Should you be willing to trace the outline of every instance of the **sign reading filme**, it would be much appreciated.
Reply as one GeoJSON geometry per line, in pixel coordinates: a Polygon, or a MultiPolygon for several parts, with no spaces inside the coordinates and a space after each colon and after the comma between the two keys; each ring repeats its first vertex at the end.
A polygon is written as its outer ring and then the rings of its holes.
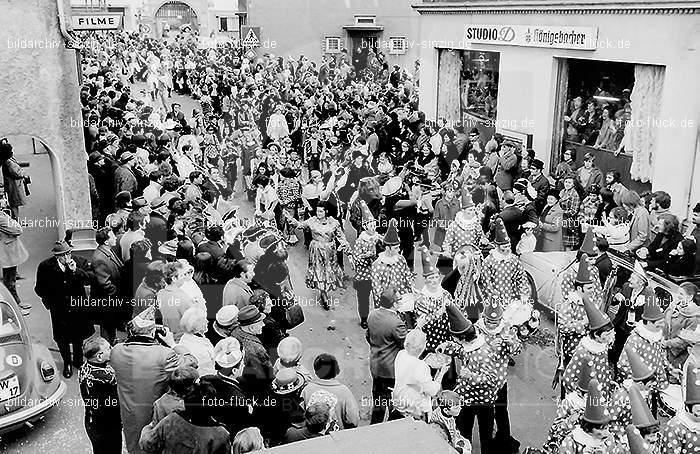
{"type": "Polygon", "coordinates": [[[73,30],[112,30],[120,28],[122,20],[122,14],[94,14],[72,15],[72,24],[73,30]]]}
{"type": "Polygon", "coordinates": [[[566,26],[517,25],[468,24],[465,31],[465,42],[470,43],[479,43],[517,46],[585,50],[593,50],[597,49],[598,27],[566,26]]]}

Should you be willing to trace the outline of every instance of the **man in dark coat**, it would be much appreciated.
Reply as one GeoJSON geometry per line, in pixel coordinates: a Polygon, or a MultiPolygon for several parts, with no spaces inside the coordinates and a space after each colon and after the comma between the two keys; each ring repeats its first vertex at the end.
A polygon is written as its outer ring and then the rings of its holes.
{"type": "Polygon", "coordinates": [[[498,216],[502,219],[507,234],[511,241],[511,250],[515,253],[517,245],[522,235],[521,227],[524,222],[523,217],[523,211],[515,203],[515,199],[511,191],[506,191],[504,194],[504,202],[505,206],[498,216]]]}
{"type": "Polygon", "coordinates": [[[622,287],[613,297],[610,305],[620,305],[612,322],[615,332],[615,339],[609,353],[609,357],[611,364],[616,365],[626,342],[637,322],[641,320],[644,308],[644,304],[650,297],[649,293],[653,291],[648,285],[648,279],[645,272],[639,262],[635,262],[634,271],[628,281],[624,283],[622,287]]]}
{"type": "Polygon", "coordinates": [[[123,191],[126,191],[130,193],[132,197],[136,197],[139,187],[137,178],[133,170],[133,164],[135,159],[135,155],[127,150],[121,156],[119,160],[121,164],[116,170],[114,176],[114,194],[117,194],[123,191]]]}
{"type": "Polygon", "coordinates": [[[93,253],[92,262],[95,273],[95,279],[91,286],[91,299],[94,303],[93,321],[100,325],[103,336],[113,345],[116,333],[116,328],[123,322],[127,320],[131,314],[131,306],[128,314],[124,313],[122,289],[122,272],[125,265],[112,249],[116,244],[117,240],[111,228],[107,226],[98,230],[95,237],[98,247],[93,253]]]}
{"type": "Polygon", "coordinates": [[[694,208],[692,213],[691,218],[694,228],[691,232],[690,236],[694,239],[696,244],[695,265],[695,269],[694,274],[700,273],[700,202],[698,202],[694,208]]]}
{"type": "Polygon", "coordinates": [[[540,215],[546,204],[547,195],[550,189],[550,182],[543,174],[544,163],[538,159],[534,159],[530,166],[530,175],[529,179],[537,194],[534,201],[536,211],[538,215],[540,215]]]}
{"type": "Polygon", "coordinates": [[[607,253],[609,247],[609,243],[605,237],[596,237],[595,242],[599,253],[594,261],[594,265],[598,268],[601,285],[605,289],[605,284],[609,275],[611,274],[613,265],[611,260],[607,253]]]}
{"type": "Polygon", "coordinates": [[[386,409],[391,409],[391,390],[395,383],[394,363],[398,353],[403,347],[406,334],[406,326],[396,310],[397,297],[394,288],[383,291],[379,301],[380,307],[371,311],[367,321],[368,327],[366,338],[370,346],[370,371],[373,379],[372,388],[373,407],[370,425],[383,422],[386,409]]]}
{"type": "Polygon", "coordinates": [[[198,244],[196,248],[196,252],[206,252],[210,254],[214,261],[216,261],[225,254],[224,244],[222,240],[224,233],[223,228],[218,225],[207,226],[204,232],[204,236],[206,237],[207,241],[198,244]]]}
{"type": "Polygon", "coordinates": [[[94,276],[86,260],[77,257],[73,259],[71,255],[72,248],[65,242],[56,242],[52,250],[53,256],[41,262],[37,268],[35,292],[41,299],[43,304],[51,313],[53,336],[56,342],[64,364],[63,375],[66,379],[73,375],[73,366],[78,367],[82,366],[82,342],[93,334],[94,328],[90,322],[85,319],[84,310],[88,303],[85,285],[89,284],[94,276]],[[71,345],[73,350],[71,357],[71,345]]]}

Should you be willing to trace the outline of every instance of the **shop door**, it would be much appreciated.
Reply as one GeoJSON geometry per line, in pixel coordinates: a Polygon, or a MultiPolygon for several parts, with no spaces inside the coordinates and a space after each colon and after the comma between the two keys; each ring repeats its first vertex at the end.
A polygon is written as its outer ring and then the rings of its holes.
{"type": "Polygon", "coordinates": [[[161,6],[156,13],[156,23],[159,25],[161,33],[164,29],[176,30],[184,26],[188,26],[193,32],[197,27],[197,16],[193,9],[185,3],[177,1],[170,1],[161,6]]]}
{"type": "Polygon", "coordinates": [[[377,41],[377,37],[373,36],[352,36],[352,42],[353,48],[352,59],[353,65],[356,71],[359,72],[367,66],[367,59],[369,51],[372,50],[376,53],[377,41]]]}

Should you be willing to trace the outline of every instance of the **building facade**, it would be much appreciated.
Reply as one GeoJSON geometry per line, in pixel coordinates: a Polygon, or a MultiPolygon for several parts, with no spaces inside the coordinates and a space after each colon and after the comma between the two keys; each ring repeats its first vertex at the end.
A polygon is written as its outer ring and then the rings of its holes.
{"type": "Polygon", "coordinates": [[[410,68],[419,55],[417,41],[420,16],[411,8],[412,0],[287,0],[283,2],[272,0],[248,0],[247,11],[247,25],[260,27],[262,51],[281,56],[291,56],[296,59],[302,54],[312,60],[319,61],[322,55],[334,55],[346,48],[349,57],[356,67],[362,67],[370,49],[378,49],[386,55],[390,63],[410,68]]]}
{"type": "MultiPolygon", "coordinates": [[[[0,19],[0,26],[8,40],[0,49],[0,59],[3,63],[3,82],[0,86],[0,97],[4,100],[0,117],[0,138],[23,136],[30,136],[41,142],[48,150],[52,169],[57,218],[55,222],[60,233],[64,233],[66,225],[75,225],[79,222],[90,224],[91,214],[81,106],[79,96],[80,90],[76,51],[67,48],[64,36],[70,11],[68,5],[56,0],[21,0],[4,7],[0,19]]],[[[51,184],[44,181],[34,181],[35,185],[51,184]]]]}
{"type": "Polygon", "coordinates": [[[700,82],[700,1],[596,0],[585,2],[555,2],[540,0],[515,0],[507,2],[488,0],[473,0],[469,2],[424,2],[413,6],[420,14],[420,40],[429,44],[420,48],[421,74],[420,106],[429,119],[444,118],[451,122],[475,125],[487,136],[496,131],[524,140],[552,170],[560,160],[564,149],[576,149],[579,162],[585,153],[593,153],[601,170],[620,170],[626,186],[639,190],[666,190],[672,195],[674,213],[687,213],[690,204],[700,200],[699,132],[700,82]],[[583,119],[589,103],[600,125],[608,114],[615,128],[595,131],[571,118],[583,119]]]}

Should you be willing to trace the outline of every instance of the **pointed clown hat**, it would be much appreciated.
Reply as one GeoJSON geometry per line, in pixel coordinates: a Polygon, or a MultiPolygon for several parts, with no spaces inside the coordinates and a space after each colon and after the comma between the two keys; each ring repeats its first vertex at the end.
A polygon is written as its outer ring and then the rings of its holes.
{"type": "Polygon", "coordinates": [[[638,429],[634,425],[630,424],[625,429],[628,441],[629,450],[630,454],[650,454],[649,445],[645,441],[638,429]]]}
{"type": "Polygon", "coordinates": [[[593,376],[593,372],[592,367],[589,361],[582,361],[580,364],[580,368],[577,385],[578,390],[583,393],[587,393],[589,384],[593,376]]]}
{"type": "Polygon", "coordinates": [[[634,384],[629,388],[629,395],[632,419],[634,426],[639,429],[651,427],[659,425],[659,421],[653,417],[652,413],[646,401],[643,397],[640,389],[638,385],[634,384]]]}
{"type": "Polygon", "coordinates": [[[436,266],[437,262],[437,258],[431,254],[432,253],[425,247],[421,249],[421,259],[423,271],[423,276],[426,277],[438,273],[438,270],[436,266]]]}
{"type": "Polygon", "coordinates": [[[634,270],[633,268],[634,273],[644,280],[646,283],[649,280],[646,272],[640,261],[636,260],[634,266],[634,270]]]}
{"type": "Polygon", "coordinates": [[[375,221],[375,219],[370,210],[367,204],[364,200],[360,200],[361,214],[361,221],[363,226],[368,223],[375,221]]]}
{"type": "Polygon", "coordinates": [[[700,365],[690,361],[687,366],[687,373],[685,383],[685,405],[691,405],[700,404],[700,365]]]}
{"type": "Polygon", "coordinates": [[[471,193],[465,188],[463,188],[461,194],[461,209],[466,209],[473,208],[476,206],[475,205],[472,199],[471,193]]]}
{"type": "Polygon", "coordinates": [[[588,255],[585,253],[580,256],[578,271],[575,279],[575,283],[580,284],[587,284],[594,283],[590,273],[588,255]]]}
{"type": "Polygon", "coordinates": [[[588,319],[589,330],[593,331],[603,327],[611,323],[609,317],[605,314],[588,298],[583,298],[584,308],[586,312],[588,319]]]}
{"type": "Polygon", "coordinates": [[[653,376],[654,372],[643,360],[640,355],[633,350],[631,346],[627,345],[624,349],[626,355],[630,366],[632,379],[636,382],[641,382],[653,376]]]}
{"type": "Polygon", "coordinates": [[[643,292],[643,296],[645,300],[642,317],[642,320],[655,322],[664,319],[664,313],[655,294],[656,293],[647,287],[643,292]]]}
{"type": "Polygon", "coordinates": [[[496,218],[494,222],[495,228],[495,237],[494,241],[496,245],[502,245],[509,244],[510,240],[507,233],[503,222],[501,218],[496,218]]]}
{"type": "Polygon", "coordinates": [[[486,319],[494,322],[498,322],[502,320],[503,316],[503,309],[501,305],[496,298],[490,298],[487,304],[484,308],[482,316],[486,319]]]}
{"type": "Polygon", "coordinates": [[[589,255],[590,256],[596,256],[597,252],[595,237],[593,227],[589,227],[585,235],[579,251],[589,255]]]}
{"type": "Polygon", "coordinates": [[[391,219],[389,223],[388,227],[383,239],[384,244],[388,246],[398,245],[400,242],[397,231],[396,225],[397,223],[395,219],[391,219]]]}
{"type": "Polygon", "coordinates": [[[461,334],[465,333],[471,329],[473,329],[473,325],[462,313],[457,306],[451,304],[446,306],[446,311],[448,316],[449,328],[450,333],[455,334],[461,334]]]}
{"type": "Polygon", "coordinates": [[[594,424],[606,424],[610,422],[611,418],[607,406],[605,398],[603,396],[602,387],[597,379],[592,379],[589,383],[585,410],[581,420],[594,424]]]}

